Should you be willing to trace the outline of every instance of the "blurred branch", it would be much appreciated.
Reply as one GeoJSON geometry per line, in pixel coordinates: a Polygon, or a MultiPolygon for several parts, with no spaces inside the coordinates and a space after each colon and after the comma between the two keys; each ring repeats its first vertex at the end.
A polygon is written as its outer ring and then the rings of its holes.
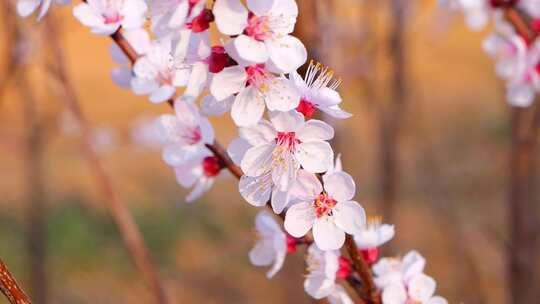
{"type": "Polygon", "coordinates": [[[405,0],[391,0],[390,12],[392,22],[389,34],[388,49],[392,65],[391,70],[391,93],[390,102],[387,108],[383,107],[380,110],[379,116],[380,128],[379,126],[380,175],[381,194],[383,213],[384,217],[390,222],[396,222],[394,217],[396,198],[400,180],[400,174],[398,161],[400,148],[400,136],[407,96],[405,79],[406,75],[405,56],[405,30],[407,1],[405,0]]]}
{"type": "Polygon", "coordinates": [[[58,34],[52,21],[49,19],[46,25],[46,30],[47,40],[54,56],[55,66],[51,68],[53,74],[57,79],[64,97],[60,99],[78,121],[81,127],[82,133],[82,149],[96,180],[107,199],[108,206],[115,222],[123,238],[126,247],[136,265],[143,275],[150,287],[156,299],[156,303],[164,304],[169,302],[163,286],[157,274],[157,272],[151,260],[148,250],[132,216],[126,206],[126,204],[118,194],[114,188],[111,180],[104,168],[99,157],[91,144],[90,129],[87,121],[79,105],[75,91],[67,75],[67,71],[63,60],[65,58],[58,40],[58,34]]]}
{"type": "MultiPolygon", "coordinates": [[[[511,107],[511,142],[508,208],[507,212],[510,232],[510,238],[507,259],[508,282],[510,287],[510,301],[515,304],[526,303],[532,303],[538,300],[538,293],[535,282],[538,276],[536,258],[539,227],[540,225],[537,213],[538,195],[536,191],[538,153],[537,149],[540,120],[540,99],[537,98],[536,102],[530,108],[511,107]]],[[[505,17],[514,27],[518,34],[530,43],[539,37],[539,32],[532,27],[529,18],[512,5],[504,0],[495,0],[503,7],[505,17]]]]}
{"type": "Polygon", "coordinates": [[[19,285],[15,279],[9,271],[5,263],[0,259],[0,289],[1,291],[9,301],[12,304],[31,304],[31,301],[19,285]]]}
{"type": "Polygon", "coordinates": [[[44,195],[43,160],[43,145],[41,127],[37,111],[37,102],[31,85],[28,80],[28,72],[21,63],[20,45],[24,44],[25,40],[20,19],[16,15],[13,4],[9,1],[3,1],[4,26],[8,31],[7,48],[8,60],[6,72],[0,88],[0,97],[6,87],[9,79],[14,78],[21,98],[23,120],[26,124],[25,154],[23,153],[23,163],[25,167],[25,181],[27,197],[26,218],[28,261],[30,273],[30,290],[33,297],[38,303],[48,304],[47,293],[46,262],[46,233],[45,220],[46,212],[43,202],[44,195]]]}

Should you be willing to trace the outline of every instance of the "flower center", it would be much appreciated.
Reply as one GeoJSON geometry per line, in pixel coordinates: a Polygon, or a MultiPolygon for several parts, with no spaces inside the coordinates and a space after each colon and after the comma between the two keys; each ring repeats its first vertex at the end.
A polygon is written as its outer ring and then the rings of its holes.
{"type": "Polygon", "coordinates": [[[336,277],[338,278],[345,279],[351,275],[352,273],[352,264],[350,260],[346,258],[341,256],[340,258],[339,256],[339,267],[337,272],[336,273],[336,277]]]}
{"type": "Polygon", "coordinates": [[[123,20],[123,16],[121,16],[117,9],[113,8],[107,8],[103,14],[104,19],[104,23],[107,25],[118,23],[122,21],[123,20]]]}
{"type": "Polygon", "coordinates": [[[212,156],[210,156],[205,158],[204,159],[202,164],[203,168],[203,172],[205,176],[209,177],[213,177],[217,176],[220,172],[222,168],[222,165],[218,157],[212,156]]]}
{"type": "Polygon", "coordinates": [[[269,18],[265,16],[257,16],[250,12],[248,16],[248,24],[244,32],[247,36],[251,37],[256,40],[263,41],[271,37],[272,33],[273,33],[269,22],[269,18]]]}
{"type": "Polygon", "coordinates": [[[337,202],[333,198],[329,197],[327,193],[322,193],[315,199],[314,204],[315,212],[318,219],[326,215],[332,215],[332,209],[336,206],[337,202]]]}
{"type": "Polygon", "coordinates": [[[184,141],[187,145],[193,145],[197,144],[202,140],[202,136],[201,131],[199,127],[194,127],[185,131],[181,136],[184,141]]]}
{"type": "Polygon", "coordinates": [[[317,109],[313,103],[304,98],[302,98],[297,108],[295,109],[299,112],[303,114],[306,120],[311,118],[313,116],[317,109]]]}
{"type": "Polygon", "coordinates": [[[296,149],[296,145],[300,143],[300,142],[297,138],[296,140],[295,132],[278,132],[276,139],[276,142],[278,146],[282,147],[282,149],[290,152],[294,152],[296,149]]]}
{"type": "Polygon", "coordinates": [[[156,77],[156,82],[161,86],[172,86],[173,81],[172,76],[173,75],[169,72],[159,72],[156,77]]]}
{"type": "Polygon", "coordinates": [[[255,86],[258,90],[262,92],[266,91],[267,87],[266,86],[266,82],[269,78],[270,77],[270,73],[266,70],[266,68],[264,64],[256,64],[258,65],[253,65],[246,68],[246,72],[248,76],[247,84],[255,86]]]}

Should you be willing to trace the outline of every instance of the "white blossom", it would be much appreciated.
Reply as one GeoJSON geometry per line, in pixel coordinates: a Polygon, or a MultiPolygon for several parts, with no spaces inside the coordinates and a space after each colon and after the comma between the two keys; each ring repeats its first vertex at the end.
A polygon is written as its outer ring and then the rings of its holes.
{"type": "Polygon", "coordinates": [[[53,2],[54,3],[60,5],[65,5],[70,3],[70,0],[17,0],[17,13],[22,17],[27,17],[32,14],[39,9],[38,20],[42,19],[48,11],[53,2]]]}
{"type": "Polygon", "coordinates": [[[296,108],[300,101],[300,94],[298,90],[290,80],[284,77],[278,77],[271,73],[264,64],[258,64],[245,67],[241,66],[234,66],[225,68],[219,73],[215,74],[210,84],[210,90],[212,95],[217,101],[230,102],[231,98],[235,98],[233,103],[232,101],[231,115],[235,123],[241,127],[257,124],[263,115],[266,106],[271,111],[288,111],[296,108]],[[231,97],[236,93],[236,97],[231,97]]]}
{"type": "Polygon", "coordinates": [[[179,165],[174,167],[177,181],[183,188],[194,188],[186,197],[186,202],[191,203],[199,198],[212,187],[216,178],[223,167],[219,159],[206,149],[201,149],[197,155],[179,165]]]}
{"type": "Polygon", "coordinates": [[[344,172],[336,172],[322,176],[324,187],[315,175],[302,170],[298,174],[296,183],[293,187],[291,201],[295,202],[287,211],[284,225],[287,232],[295,237],[302,237],[313,228],[313,237],[317,246],[323,250],[332,250],[341,248],[345,240],[345,233],[353,235],[360,232],[366,223],[365,211],[360,204],[352,200],[355,194],[355,184],[351,176],[344,172]]]}
{"type": "Polygon", "coordinates": [[[93,33],[101,35],[109,35],[114,33],[121,27],[128,30],[136,29],[141,27],[145,21],[145,15],[147,10],[147,6],[144,0],[90,0],[80,4],[75,7],[73,11],[74,16],[84,25],[91,28],[93,33]]]}
{"type": "MultiPolygon", "coordinates": [[[[120,65],[120,66],[112,70],[111,75],[112,80],[119,86],[126,89],[131,88],[131,81],[133,77],[133,73],[130,60],[120,48],[117,44],[113,44],[110,49],[111,56],[114,62],[120,65]]],[[[147,31],[143,29],[136,29],[134,30],[126,31],[122,32],[124,36],[138,55],[145,55],[150,48],[151,44],[150,36],[147,31]]]]}
{"type": "Polygon", "coordinates": [[[303,114],[306,118],[310,118],[314,113],[316,108],[331,116],[340,119],[345,119],[351,117],[351,114],[341,109],[338,105],[343,101],[340,95],[336,90],[340,84],[340,80],[333,80],[333,72],[318,63],[316,64],[311,61],[305,75],[304,80],[296,71],[290,72],[289,77],[294,83],[300,92],[301,96],[301,100],[297,110],[303,114]]]}
{"type": "Polygon", "coordinates": [[[159,117],[156,124],[161,136],[165,141],[165,145],[163,151],[163,158],[168,165],[176,167],[183,165],[192,160],[200,156],[201,152],[206,149],[205,144],[213,144],[214,138],[214,131],[209,121],[205,118],[200,116],[197,108],[191,101],[179,98],[175,102],[175,109],[176,115],[166,114],[159,117]]]}
{"type": "Polygon", "coordinates": [[[189,70],[177,68],[177,61],[183,61],[183,57],[179,59],[174,57],[174,51],[172,45],[172,41],[166,39],[153,42],[147,52],[135,62],[133,69],[134,76],[130,83],[135,94],[140,95],[149,95],[150,101],[154,103],[164,102],[173,96],[177,87],[186,86],[189,80],[190,75],[189,70]]]}
{"type": "Polygon", "coordinates": [[[266,63],[270,71],[278,73],[288,73],[294,71],[306,62],[307,52],[301,41],[289,34],[293,32],[298,14],[298,8],[295,0],[247,0],[247,8],[238,0],[216,0],[213,10],[217,27],[220,32],[226,35],[235,36],[232,41],[230,55],[238,62],[244,62],[250,64],[266,63]]]}
{"type": "Polygon", "coordinates": [[[483,46],[485,51],[497,61],[496,70],[498,75],[507,81],[507,99],[510,104],[514,106],[526,107],[531,105],[534,101],[535,93],[540,90],[540,76],[538,68],[540,64],[540,41],[537,40],[530,45],[507,24],[501,21],[498,25],[497,31],[489,36],[484,42],[483,46]]]}
{"type": "Polygon", "coordinates": [[[382,289],[382,304],[405,304],[409,303],[430,304],[446,304],[447,302],[444,298],[437,296],[433,296],[435,291],[436,285],[434,279],[424,274],[425,260],[417,251],[410,251],[403,259],[389,258],[383,258],[376,264],[372,268],[375,275],[375,282],[378,288],[382,289]]]}
{"type": "Polygon", "coordinates": [[[262,120],[256,125],[239,129],[240,138],[232,142],[228,150],[234,161],[240,165],[245,175],[241,179],[239,186],[242,196],[251,204],[255,206],[264,206],[271,196],[273,209],[277,213],[281,213],[288,204],[289,199],[288,190],[296,179],[301,166],[307,171],[315,173],[321,173],[326,171],[332,166],[333,152],[327,141],[333,137],[334,133],[333,129],[323,121],[313,120],[305,122],[303,116],[294,110],[290,112],[270,112],[270,121],[262,120]]]}
{"type": "Polygon", "coordinates": [[[152,30],[158,37],[162,37],[177,33],[185,27],[186,23],[191,21],[202,12],[205,6],[206,2],[205,0],[147,0],[150,10],[152,25],[152,30]]]}
{"type": "Polygon", "coordinates": [[[345,291],[336,281],[337,278],[345,278],[351,274],[352,268],[350,261],[341,257],[338,250],[332,250],[324,251],[318,248],[316,244],[312,244],[308,249],[306,260],[307,268],[307,274],[304,283],[304,289],[310,296],[316,299],[328,298],[329,302],[333,304],[352,304],[352,301],[345,291]]]}
{"type": "Polygon", "coordinates": [[[262,211],[257,214],[255,221],[255,226],[257,234],[257,242],[253,249],[249,253],[249,258],[252,264],[256,266],[267,266],[272,265],[271,269],[267,272],[267,276],[270,280],[282,267],[287,253],[287,237],[280,226],[269,212],[265,211],[262,211]]]}

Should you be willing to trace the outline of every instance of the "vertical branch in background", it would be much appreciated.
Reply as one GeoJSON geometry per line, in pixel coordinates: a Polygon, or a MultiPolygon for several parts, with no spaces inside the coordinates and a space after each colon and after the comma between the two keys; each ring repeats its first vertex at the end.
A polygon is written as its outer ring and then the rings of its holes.
{"type": "Polygon", "coordinates": [[[24,155],[25,174],[28,200],[27,207],[27,245],[29,257],[28,267],[31,273],[30,280],[31,293],[36,302],[42,304],[48,303],[47,290],[46,263],[46,215],[44,183],[44,169],[43,160],[44,148],[42,136],[42,128],[37,111],[37,103],[25,72],[19,72],[15,79],[22,99],[23,113],[26,131],[26,151],[24,155]]]}
{"type": "Polygon", "coordinates": [[[35,301],[44,304],[48,303],[47,292],[46,265],[46,210],[44,204],[44,178],[43,155],[43,145],[41,128],[37,111],[37,101],[28,78],[28,73],[24,66],[25,54],[20,53],[25,51],[20,46],[25,44],[23,26],[18,18],[10,1],[3,1],[3,17],[4,25],[8,32],[8,69],[5,78],[14,77],[17,90],[21,99],[23,120],[25,124],[26,138],[23,156],[23,161],[25,168],[25,180],[27,200],[26,209],[26,236],[30,287],[31,294],[35,301]]]}
{"type": "Polygon", "coordinates": [[[390,101],[387,108],[381,109],[380,116],[379,144],[380,166],[379,170],[380,174],[381,195],[383,212],[386,221],[395,222],[394,216],[394,212],[397,193],[400,180],[400,176],[398,160],[399,156],[399,141],[406,99],[405,66],[405,46],[404,35],[406,7],[407,0],[391,0],[391,12],[390,16],[391,20],[391,25],[388,44],[390,58],[392,65],[390,69],[391,77],[391,92],[390,101]]]}
{"type": "Polygon", "coordinates": [[[65,58],[58,39],[58,34],[52,18],[54,16],[50,16],[45,25],[46,29],[45,37],[52,54],[54,64],[51,68],[51,73],[56,79],[59,90],[63,96],[59,99],[64,103],[66,109],[70,111],[79,124],[82,132],[81,136],[83,153],[87,159],[89,167],[106,199],[107,206],[122,237],[126,248],[136,266],[141,273],[148,284],[155,298],[155,303],[164,304],[169,302],[163,285],[158,276],[157,271],[151,260],[151,258],[143,238],[126,204],[113,187],[112,181],[106,172],[100,159],[92,145],[90,136],[91,131],[87,121],[81,109],[74,89],[67,75],[67,71],[63,60],[65,58]]]}
{"type": "Polygon", "coordinates": [[[510,303],[518,304],[525,303],[534,303],[538,301],[538,292],[536,284],[537,274],[537,256],[538,212],[537,204],[539,203],[536,190],[537,185],[536,170],[538,154],[537,148],[538,132],[538,122],[534,114],[540,112],[539,100],[538,99],[532,109],[516,107],[511,108],[511,139],[508,213],[509,234],[510,238],[507,255],[508,283],[510,287],[510,303]]]}

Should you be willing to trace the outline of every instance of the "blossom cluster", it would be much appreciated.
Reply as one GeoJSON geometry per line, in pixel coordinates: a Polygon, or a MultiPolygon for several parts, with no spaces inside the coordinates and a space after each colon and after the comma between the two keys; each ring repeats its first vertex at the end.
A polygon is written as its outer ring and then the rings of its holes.
{"type": "Polygon", "coordinates": [[[505,80],[507,89],[507,100],[511,105],[519,107],[529,107],[534,101],[535,97],[540,91],[540,40],[536,34],[532,37],[519,32],[508,20],[507,12],[510,8],[515,12],[531,20],[529,26],[533,32],[540,33],[540,0],[441,0],[444,5],[451,8],[461,10],[469,27],[474,30],[482,30],[491,20],[494,24],[494,31],[483,41],[483,50],[496,61],[496,72],[498,76],[505,80]]]}
{"type": "MultiPolygon", "coordinates": [[[[251,206],[268,207],[274,212],[262,211],[257,215],[255,224],[259,237],[248,258],[256,266],[272,266],[267,276],[272,277],[281,269],[287,254],[294,253],[299,245],[309,245],[307,256],[308,273],[304,285],[306,292],[315,299],[327,298],[332,303],[353,303],[338,280],[360,280],[350,260],[339,253],[348,235],[353,237],[360,254],[375,275],[384,303],[447,303],[442,298],[434,297],[435,281],[423,274],[423,266],[409,265],[422,258],[418,254],[402,259],[379,259],[379,247],[394,237],[394,226],[382,224],[380,219],[367,220],[364,208],[355,200],[356,186],[350,174],[343,170],[340,156],[336,156],[329,142],[335,135],[332,126],[314,117],[321,112],[339,119],[347,119],[352,115],[341,108],[342,99],[337,90],[340,84],[331,70],[318,63],[310,62],[303,77],[297,71],[307,60],[307,52],[302,42],[292,35],[298,14],[296,0],[247,0],[245,5],[239,0],[215,0],[210,4],[203,0],[89,0],[74,6],[73,15],[96,35],[111,35],[120,31],[138,57],[129,59],[119,46],[112,46],[110,52],[118,67],[112,71],[112,81],[138,95],[145,95],[153,103],[169,102],[174,108],[174,113],[161,115],[155,122],[156,141],[161,145],[163,161],[174,170],[180,186],[193,189],[186,198],[187,203],[194,201],[206,192],[227,165],[225,159],[212,152],[216,135],[208,117],[229,113],[240,135],[227,146],[228,157],[244,172],[239,183],[239,193],[251,206]],[[209,30],[213,22],[221,35],[218,43],[213,43],[209,30]],[[283,226],[277,223],[272,212],[285,218],[283,226]]],[[[40,7],[40,18],[51,4],[50,0],[19,0],[21,15],[28,15],[40,7]]]]}

